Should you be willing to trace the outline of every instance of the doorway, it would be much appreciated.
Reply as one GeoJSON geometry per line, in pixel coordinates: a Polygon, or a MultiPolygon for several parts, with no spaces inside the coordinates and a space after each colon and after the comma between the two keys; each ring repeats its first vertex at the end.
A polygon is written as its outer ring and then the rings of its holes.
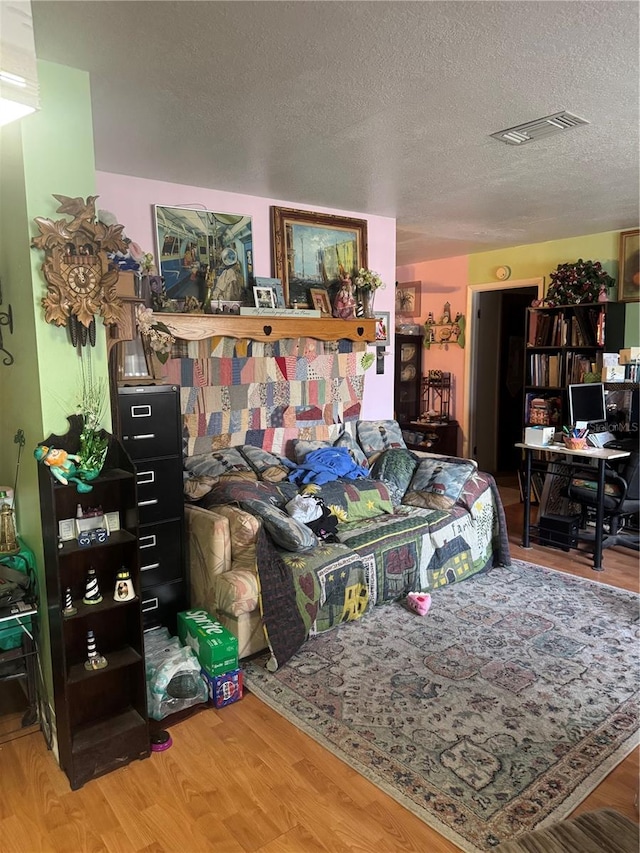
{"type": "Polygon", "coordinates": [[[469,286],[467,299],[468,345],[465,355],[465,392],[464,455],[474,458],[482,470],[495,474],[516,472],[519,467],[520,457],[513,444],[522,439],[523,388],[525,348],[525,311],[533,300],[542,296],[543,278],[504,282],[495,282],[469,286]]]}

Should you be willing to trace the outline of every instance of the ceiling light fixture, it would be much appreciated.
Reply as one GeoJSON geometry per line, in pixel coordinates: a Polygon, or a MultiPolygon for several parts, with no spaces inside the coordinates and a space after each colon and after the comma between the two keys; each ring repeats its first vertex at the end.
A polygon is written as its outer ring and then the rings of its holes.
{"type": "Polygon", "coordinates": [[[39,109],[39,92],[31,5],[29,0],[1,0],[0,5],[0,126],[21,118],[39,109]]]}
{"type": "Polygon", "coordinates": [[[520,145],[547,137],[581,125],[589,125],[588,121],[567,111],[562,111],[555,114],[547,116],[491,134],[491,137],[510,145],[520,145]]]}

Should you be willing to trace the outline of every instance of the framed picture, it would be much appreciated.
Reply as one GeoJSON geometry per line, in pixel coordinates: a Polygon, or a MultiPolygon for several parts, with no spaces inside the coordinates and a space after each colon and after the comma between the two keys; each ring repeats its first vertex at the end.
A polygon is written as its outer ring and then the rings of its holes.
{"type": "Polygon", "coordinates": [[[328,290],[330,303],[338,289],[341,271],[354,278],[358,269],[367,266],[367,224],[365,220],[277,207],[272,207],[272,243],[274,275],[282,279],[285,303],[289,306],[295,301],[304,305],[310,305],[310,289],[321,286],[328,290]]]}
{"type": "Polygon", "coordinates": [[[375,312],[375,318],[376,322],[375,326],[376,346],[388,346],[390,342],[389,336],[390,318],[390,312],[375,312]]]}
{"type": "Polygon", "coordinates": [[[284,292],[282,283],[280,279],[276,278],[258,277],[254,278],[255,285],[261,287],[271,287],[274,292],[276,303],[276,308],[285,308],[286,306],[284,298],[284,292]]]}
{"type": "Polygon", "coordinates": [[[253,275],[252,221],[250,216],[213,212],[197,208],[170,207],[154,205],[157,241],[157,255],[168,299],[192,297],[206,308],[211,302],[226,301],[238,301],[249,306],[252,302],[250,285],[253,275]]]}
{"type": "Polygon", "coordinates": [[[412,281],[414,282],[396,283],[395,300],[395,309],[396,315],[413,316],[420,316],[421,310],[421,281],[412,281]]]}
{"type": "Polygon", "coordinates": [[[274,291],[272,287],[260,286],[253,286],[254,300],[255,308],[276,308],[276,300],[274,291]]]}
{"type": "Polygon", "coordinates": [[[330,317],[332,315],[331,306],[328,293],[327,291],[321,288],[310,288],[309,292],[313,309],[314,308],[320,310],[322,316],[330,317]]]}
{"type": "Polygon", "coordinates": [[[619,271],[618,280],[618,300],[623,302],[640,301],[640,229],[628,230],[620,233],[619,271]]]}

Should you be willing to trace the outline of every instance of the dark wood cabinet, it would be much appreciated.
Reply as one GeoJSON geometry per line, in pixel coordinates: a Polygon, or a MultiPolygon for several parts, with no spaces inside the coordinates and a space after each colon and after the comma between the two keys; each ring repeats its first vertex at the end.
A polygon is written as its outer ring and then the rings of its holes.
{"type": "Polygon", "coordinates": [[[458,456],[458,441],[460,429],[457,421],[449,421],[445,423],[428,423],[414,422],[400,423],[401,430],[408,449],[424,451],[451,456],[458,456]]]}
{"type": "Polygon", "coordinates": [[[139,545],[144,629],[165,625],[172,634],[176,634],[176,614],[188,607],[188,589],[185,562],[182,444],[180,389],[174,385],[146,385],[142,386],[121,386],[118,390],[119,432],[123,445],[132,458],[136,471],[139,517],[139,545]]]}
{"type": "MultiPolygon", "coordinates": [[[[46,465],[39,465],[39,489],[45,561],[46,595],[53,676],[53,707],[60,764],[68,777],[72,788],[77,789],[89,780],[150,754],[146,692],[138,549],[138,521],[136,479],[132,461],[114,436],[110,436],[107,454],[101,474],[91,482],[92,491],[79,495],[74,486],[57,484],[46,465]],[[114,529],[104,541],[81,546],[77,539],[60,539],[59,521],[74,522],[79,504],[84,508],[93,507],[118,516],[120,529],[114,529]],[[127,601],[114,601],[116,576],[123,567],[129,571],[136,597],[127,601]],[[107,666],[102,669],[86,669],[89,630],[93,632],[97,651],[106,658],[107,666]],[[94,569],[102,599],[99,604],[83,604],[89,568],[94,569]],[[71,590],[75,614],[63,615],[66,588],[71,590]]],[[[73,453],[78,451],[81,419],[72,416],[70,431],[64,436],[51,435],[43,443],[73,453]]]]}
{"type": "Polygon", "coordinates": [[[395,419],[400,423],[415,420],[419,417],[421,409],[422,358],[423,344],[423,337],[419,335],[411,335],[395,334],[394,401],[395,419]]]}

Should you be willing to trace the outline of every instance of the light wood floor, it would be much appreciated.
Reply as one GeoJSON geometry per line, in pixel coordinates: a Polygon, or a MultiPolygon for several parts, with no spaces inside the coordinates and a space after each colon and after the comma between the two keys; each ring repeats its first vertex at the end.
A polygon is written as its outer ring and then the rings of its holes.
{"type": "MultiPolygon", "coordinates": [[[[243,700],[221,711],[206,710],[171,728],[174,747],[91,782],[73,793],[38,732],[0,746],[0,850],[5,853],[31,853],[35,851],[146,853],[214,851],[218,853],[318,853],[352,851],[367,853],[453,853],[457,848],[251,695],[246,695],[243,700]]],[[[605,572],[595,574],[587,556],[538,546],[526,551],[519,546],[523,510],[518,503],[506,507],[513,556],[631,590],[638,590],[638,559],[635,553],[616,548],[605,552],[605,572]]],[[[614,770],[574,813],[610,806],[637,821],[638,751],[614,770]]]]}

